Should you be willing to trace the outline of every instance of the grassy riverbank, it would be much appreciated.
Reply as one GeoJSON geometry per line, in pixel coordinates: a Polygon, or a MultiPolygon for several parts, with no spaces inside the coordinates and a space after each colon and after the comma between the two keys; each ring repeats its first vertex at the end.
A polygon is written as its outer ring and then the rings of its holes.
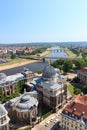
{"type": "Polygon", "coordinates": [[[77,56],[76,54],[71,51],[71,50],[67,48],[63,48],[63,50],[67,53],[69,57],[74,58],[78,57],[77,56]]]}
{"type": "Polygon", "coordinates": [[[6,63],[0,64],[0,68],[2,66],[10,65],[18,63],[22,63],[27,61],[31,61],[29,59],[25,59],[18,58],[11,60],[10,61],[6,63]]]}
{"type": "Polygon", "coordinates": [[[41,56],[39,57],[45,57],[49,55],[51,51],[52,50],[47,50],[39,55],[41,56]]]}

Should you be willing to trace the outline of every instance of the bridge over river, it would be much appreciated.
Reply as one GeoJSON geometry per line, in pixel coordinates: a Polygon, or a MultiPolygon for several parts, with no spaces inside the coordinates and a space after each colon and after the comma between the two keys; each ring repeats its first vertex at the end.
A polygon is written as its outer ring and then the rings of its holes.
{"type": "Polygon", "coordinates": [[[36,56],[20,56],[20,58],[31,59],[35,60],[44,61],[47,59],[53,59],[57,60],[62,59],[67,59],[76,60],[82,58],[80,57],[68,57],[70,56],[66,57],[60,57],[62,56],[58,57],[56,56],[52,57],[48,56],[44,57],[36,56]]]}
{"type": "Polygon", "coordinates": [[[44,61],[50,59],[52,62],[52,60],[55,61],[61,59],[68,59],[75,60],[81,58],[81,56],[77,57],[73,56],[75,57],[71,56],[69,56],[66,51],[65,51],[59,47],[53,47],[51,48],[50,49],[50,53],[49,54],[44,56],[36,55],[24,56],[20,56],[20,58],[32,59],[35,60],[44,61]]]}

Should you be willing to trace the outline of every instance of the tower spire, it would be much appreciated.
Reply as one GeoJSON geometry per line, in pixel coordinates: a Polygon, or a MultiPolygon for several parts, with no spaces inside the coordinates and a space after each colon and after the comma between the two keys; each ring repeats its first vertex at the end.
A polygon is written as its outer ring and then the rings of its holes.
{"type": "Polygon", "coordinates": [[[48,59],[48,65],[50,65],[50,59],[48,59]]]}

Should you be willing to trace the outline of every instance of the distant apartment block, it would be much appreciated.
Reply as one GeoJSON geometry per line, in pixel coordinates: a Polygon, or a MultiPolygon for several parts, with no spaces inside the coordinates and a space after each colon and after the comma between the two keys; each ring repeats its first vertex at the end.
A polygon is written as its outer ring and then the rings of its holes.
{"type": "Polygon", "coordinates": [[[30,53],[36,49],[35,47],[27,47],[25,48],[17,49],[16,52],[17,55],[22,55],[26,53],[30,53]]]}
{"type": "Polygon", "coordinates": [[[85,53],[87,53],[87,48],[82,48],[82,52],[85,53]]]}
{"type": "Polygon", "coordinates": [[[83,68],[82,68],[78,71],[77,75],[80,80],[81,83],[86,84],[87,84],[87,67],[83,68]]]}
{"type": "Polygon", "coordinates": [[[31,52],[35,50],[37,48],[33,47],[27,47],[22,51],[25,53],[31,52]]]}
{"type": "Polygon", "coordinates": [[[3,53],[1,54],[6,54],[7,52],[7,48],[2,48],[4,47],[0,48],[0,54],[3,53]]]}
{"type": "Polygon", "coordinates": [[[61,118],[60,125],[67,130],[87,130],[87,95],[80,95],[80,94],[76,96],[72,99],[72,101],[68,103],[68,104],[63,110],[61,114],[61,118]]]}

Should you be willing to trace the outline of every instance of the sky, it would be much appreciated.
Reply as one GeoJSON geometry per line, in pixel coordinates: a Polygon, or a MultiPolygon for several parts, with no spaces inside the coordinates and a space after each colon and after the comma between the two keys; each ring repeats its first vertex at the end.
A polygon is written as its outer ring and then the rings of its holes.
{"type": "Polygon", "coordinates": [[[37,42],[59,42],[78,41],[87,41],[87,0],[0,0],[0,42],[1,44],[8,43],[18,43],[37,42]]]}

